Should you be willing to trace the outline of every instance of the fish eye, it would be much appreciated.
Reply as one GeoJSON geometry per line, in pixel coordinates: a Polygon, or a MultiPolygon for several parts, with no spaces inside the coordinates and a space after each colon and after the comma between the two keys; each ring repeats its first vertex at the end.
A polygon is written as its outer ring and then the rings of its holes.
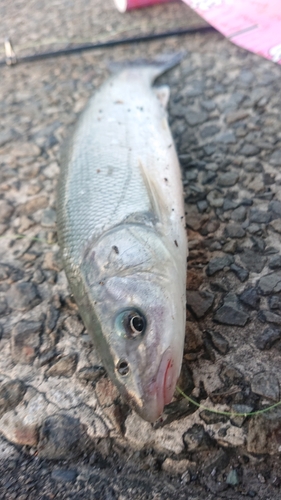
{"type": "Polygon", "coordinates": [[[129,370],[129,365],[127,361],[124,359],[120,359],[122,360],[119,360],[116,366],[116,368],[118,372],[121,376],[123,376],[127,375],[130,369],[129,370]]]}
{"type": "Polygon", "coordinates": [[[141,312],[136,309],[127,309],[119,313],[115,321],[115,326],[119,335],[125,337],[129,339],[136,339],[140,337],[145,332],[146,326],[146,318],[141,312]]]}
{"type": "Polygon", "coordinates": [[[128,313],[124,315],[124,318],[123,323],[128,337],[135,338],[142,334],[144,332],[145,328],[145,320],[143,316],[139,312],[135,311],[133,312],[128,312],[128,313]]]}

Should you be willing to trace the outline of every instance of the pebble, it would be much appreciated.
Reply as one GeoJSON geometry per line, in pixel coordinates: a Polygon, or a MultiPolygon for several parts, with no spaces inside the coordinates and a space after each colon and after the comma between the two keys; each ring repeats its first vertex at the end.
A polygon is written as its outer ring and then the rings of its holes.
{"type": "Polygon", "coordinates": [[[267,224],[268,223],[270,218],[270,213],[269,215],[268,211],[263,211],[258,209],[254,207],[255,208],[251,208],[249,212],[249,219],[251,223],[256,223],[260,224],[263,223],[267,224]]]}
{"type": "Polygon", "coordinates": [[[272,154],[270,158],[269,163],[274,166],[281,166],[281,149],[276,149],[278,150],[275,150],[273,154],[272,154]]]}
{"type": "Polygon", "coordinates": [[[0,200],[0,224],[4,224],[4,223],[8,222],[12,215],[14,211],[14,209],[12,205],[8,202],[4,200],[0,200]]]}
{"type": "Polygon", "coordinates": [[[255,342],[258,349],[263,350],[267,350],[271,348],[277,340],[281,340],[281,329],[278,329],[274,327],[268,326],[268,327],[264,329],[262,333],[258,335],[255,342]]]}
{"type": "Polygon", "coordinates": [[[38,305],[41,301],[37,288],[35,284],[30,282],[21,282],[12,285],[7,293],[7,301],[10,308],[22,311],[30,309],[38,305]]]}
{"type": "Polygon", "coordinates": [[[212,446],[212,440],[209,434],[204,429],[203,425],[198,424],[194,424],[183,436],[183,441],[186,447],[189,452],[194,451],[200,451],[209,450],[212,446]]]}
{"type": "Polygon", "coordinates": [[[281,271],[276,271],[278,272],[268,274],[264,276],[259,280],[258,284],[258,288],[262,295],[268,295],[272,293],[277,293],[281,291],[281,271]]]}
{"type": "Polygon", "coordinates": [[[226,236],[230,238],[243,238],[245,235],[245,231],[241,226],[240,224],[232,223],[228,224],[227,223],[225,230],[226,236]]]}
{"type": "Polygon", "coordinates": [[[162,470],[163,470],[169,474],[174,475],[182,475],[188,471],[191,467],[194,468],[195,464],[196,463],[191,462],[187,459],[175,460],[171,458],[166,458],[162,464],[162,470]]]}
{"type": "Polygon", "coordinates": [[[242,262],[245,266],[247,270],[251,272],[260,273],[263,269],[266,263],[267,259],[266,257],[261,255],[258,253],[253,251],[253,250],[245,248],[243,252],[240,254],[240,258],[242,262]]]}
{"type": "Polygon", "coordinates": [[[281,232],[281,220],[279,219],[275,219],[277,220],[274,220],[270,222],[270,226],[278,233],[280,234],[281,232]]]}
{"type": "Polygon", "coordinates": [[[280,325],[281,325],[281,316],[270,311],[266,310],[261,310],[258,315],[258,319],[262,322],[266,323],[266,322],[275,324],[280,325]]]}
{"type": "Polygon", "coordinates": [[[34,360],[37,354],[39,348],[40,342],[40,335],[42,331],[43,326],[42,322],[38,321],[32,321],[22,320],[16,324],[12,331],[11,346],[13,360],[18,363],[31,364],[34,360]]]}
{"type": "Polygon", "coordinates": [[[281,202],[278,200],[274,200],[270,202],[268,207],[269,209],[274,215],[276,218],[276,216],[281,217],[281,202]]]}
{"type": "Polygon", "coordinates": [[[237,486],[239,483],[238,475],[236,470],[235,469],[231,469],[226,478],[226,483],[231,486],[237,486]]]}
{"type": "Polygon", "coordinates": [[[217,136],[216,141],[221,143],[228,144],[235,144],[237,141],[235,134],[231,131],[227,131],[222,133],[217,136]]]}
{"type": "Polygon", "coordinates": [[[229,267],[234,261],[234,260],[233,256],[227,255],[223,257],[216,257],[211,260],[208,265],[206,271],[207,276],[211,276],[217,272],[222,270],[226,267],[229,267]]]}
{"type": "Polygon", "coordinates": [[[222,249],[225,253],[229,253],[234,254],[236,253],[237,245],[237,241],[232,239],[232,240],[227,241],[222,248],[222,249]]]}
{"type": "Polygon", "coordinates": [[[61,469],[56,469],[52,471],[51,476],[54,480],[65,483],[66,482],[75,482],[77,475],[77,470],[75,469],[67,469],[69,470],[61,469]]]}
{"type": "Polygon", "coordinates": [[[3,315],[4,315],[7,310],[7,303],[5,297],[0,297],[0,316],[3,315]]]}
{"type": "Polygon", "coordinates": [[[22,381],[18,380],[10,380],[7,382],[1,383],[0,388],[0,417],[7,412],[15,408],[20,402],[23,398],[26,391],[26,387],[22,381]]]}
{"type": "Polygon", "coordinates": [[[49,202],[48,197],[45,195],[40,195],[29,200],[23,204],[20,208],[20,213],[24,213],[26,215],[30,215],[35,213],[39,210],[47,207],[49,202]]]}
{"type": "Polygon", "coordinates": [[[215,125],[206,125],[200,132],[200,134],[203,139],[209,137],[210,137],[216,134],[220,131],[220,128],[215,125]]]}
{"type": "Polygon", "coordinates": [[[242,205],[236,208],[236,209],[232,211],[231,215],[231,219],[237,222],[242,222],[245,220],[246,214],[247,213],[246,208],[242,205]]]}
{"type": "Polygon", "coordinates": [[[279,382],[277,377],[273,373],[267,372],[261,372],[256,374],[255,374],[251,382],[251,386],[252,392],[266,398],[270,399],[274,401],[279,401],[279,382]]]}
{"type": "Polygon", "coordinates": [[[231,171],[229,172],[223,173],[219,175],[217,181],[220,186],[224,187],[228,187],[232,186],[237,183],[238,178],[238,174],[235,172],[231,171]]]}
{"type": "Polygon", "coordinates": [[[258,310],[259,309],[260,297],[259,297],[257,289],[253,288],[246,288],[239,296],[240,301],[254,309],[258,310]]]}
{"type": "Polygon", "coordinates": [[[260,150],[260,148],[252,144],[247,143],[246,142],[242,148],[241,147],[240,154],[245,156],[247,157],[251,156],[255,156],[259,154],[260,150]]]}
{"type": "Polygon", "coordinates": [[[77,362],[77,354],[75,353],[64,356],[55,363],[45,372],[46,376],[53,376],[60,377],[62,376],[67,377],[71,377],[75,371],[76,370],[77,362]]]}
{"type": "Polygon", "coordinates": [[[101,366],[92,366],[88,367],[85,367],[79,370],[76,374],[77,378],[80,380],[95,382],[105,375],[105,369],[101,366]]]}
{"type": "Polygon", "coordinates": [[[243,282],[249,277],[249,272],[245,269],[241,267],[234,263],[230,266],[230,270],[233,271],[240,281],[243,282]]]}
{"type": "Polygon", "coordinates": [[[239,305],[237,303],[237,298],[233,294],[229,294],[224,300],[224,304],[216,311],[214,316],[214,320],[220,323],[229,325],[238,326],[244,326],[247,322],[249,318],[248,314],[239,309],[239,305]]]}
{"type": "Polygon", "coordinates": [[[211,330],[209,330],[206,332],[210,339],[214,347],[220,354],[224,355],[228,353],[229,349],[229,344],[225,337],[218,332],[211,330]]]}
{"type": "Polygon", "coordinates": [[[224,203],[224,199],[222,194],[221,192],[216,190],[213,190],[209,192],[207,196],[207,199],[209,203],[212,207],[217,208],[222,207],[224,203]]]}
{"type": "Polygon", "coordinates": [[[208,116],[204,111],[201,111],[197,112],[191,109],[187,108],[184,114],[186,120],[189,126],[195,126],[201,124],[205,122],[208,116]]]}
{"type": "Polygon", "coordinates": [[[65,414],[56,414],[45,419],[40,430],[38,449],[38,454],[40,458],[55,460],[68,459],[74,456],[78,456],[85,451],[81,448],[83,441],[82,436],[84,431],[80,423],[79,419],[73,417],[65,414]]]}

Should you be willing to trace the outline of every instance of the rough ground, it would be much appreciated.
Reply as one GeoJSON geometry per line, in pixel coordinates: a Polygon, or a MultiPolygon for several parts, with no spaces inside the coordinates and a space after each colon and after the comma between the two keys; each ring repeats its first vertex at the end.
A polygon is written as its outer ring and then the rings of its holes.
{"type": "MultiPolygon", "coordinates": [[[[106,62],[186,49],[186,56],[181,65],[161,79],[171,87],[170,120],[182,167],[190,250],[187,293],[187,334],[181,387],[204,407],[241,413],[260,410],[279,401],[281,346],[281,263],[280,244],[281,222],[281,90],[280,67],[236,47],[215,32],[89,53],[1,69],[0,105],[1,109],[0,150],[1,158],[0,239],[0,431],[3,437],[0,446],[0,490],[2,499],[103,498],[107,500],[184,498],[192,500],[231,498],[279,499],[280,495],[281,407],[253,417],[215,415],[177,398],[156,426],[145,423],[123,405],[115,389],[108,380],[87,335],[69,291],[60,260],[56,237],[55,196],[60,146],[70,127],[94,90],[107,76],[106,62]]],[[[10,35],[19,54],[39,49],[40,40],[79,41],[98,40],[203,23],[185,6],[177,3],[120,15],[108,1],[42,2],[34,0],[0,6],[1,36],[10,35]]]]}

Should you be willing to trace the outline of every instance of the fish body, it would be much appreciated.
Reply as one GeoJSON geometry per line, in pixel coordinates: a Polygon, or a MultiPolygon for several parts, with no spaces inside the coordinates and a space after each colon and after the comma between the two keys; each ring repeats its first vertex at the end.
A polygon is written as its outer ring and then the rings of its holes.
{"type": "Polygon", "coordinates": [[[167,98],[167,88],[153,89],[152,84],[155,78],[173,64],[173,62],[127,67],[111,77],[92,97],[80,118],[62,159],[58,193],[58,233],[65,270],[82,318],[100,354],[108,374],[126,400],[145,420],[155,421],[172,398],[181,367],[185,332],[185,301],[187,245],[181,177],[177,156],[168,123],[164,102],[167,98]]]}

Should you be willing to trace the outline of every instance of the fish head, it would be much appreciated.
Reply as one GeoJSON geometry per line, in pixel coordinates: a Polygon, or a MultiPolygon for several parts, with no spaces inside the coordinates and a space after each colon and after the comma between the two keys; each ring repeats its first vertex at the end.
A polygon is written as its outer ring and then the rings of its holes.
{"type": "MultiPolygon", "coordinates": [[[[185,323],[185,287],[180,286],[174,263],[166,249],[153,233],[147,233],[145,248],[141,248],[143,241],[139,234],[137,240],[133,237],[135,245],[132,246],[132,233],[128,239],[121,238],[115,249],[114,265],[111,257],[107,255],[103,244],[103,250],[96,248],[93,257],[96,267],[93,277],[89,281],[89,288],[92,295],[92,305],[100,327],[100,333],[92,332],[96,343],[108,374],[130,406],[144,419],[151,422],[157,420],[163,412],[164,406],[172,400],[182,363],[185,323]],[[134,256],[130,255],[134,247],[134,256]]],[[[86,325],[89,331],[92,327],[86,325]]]]}

